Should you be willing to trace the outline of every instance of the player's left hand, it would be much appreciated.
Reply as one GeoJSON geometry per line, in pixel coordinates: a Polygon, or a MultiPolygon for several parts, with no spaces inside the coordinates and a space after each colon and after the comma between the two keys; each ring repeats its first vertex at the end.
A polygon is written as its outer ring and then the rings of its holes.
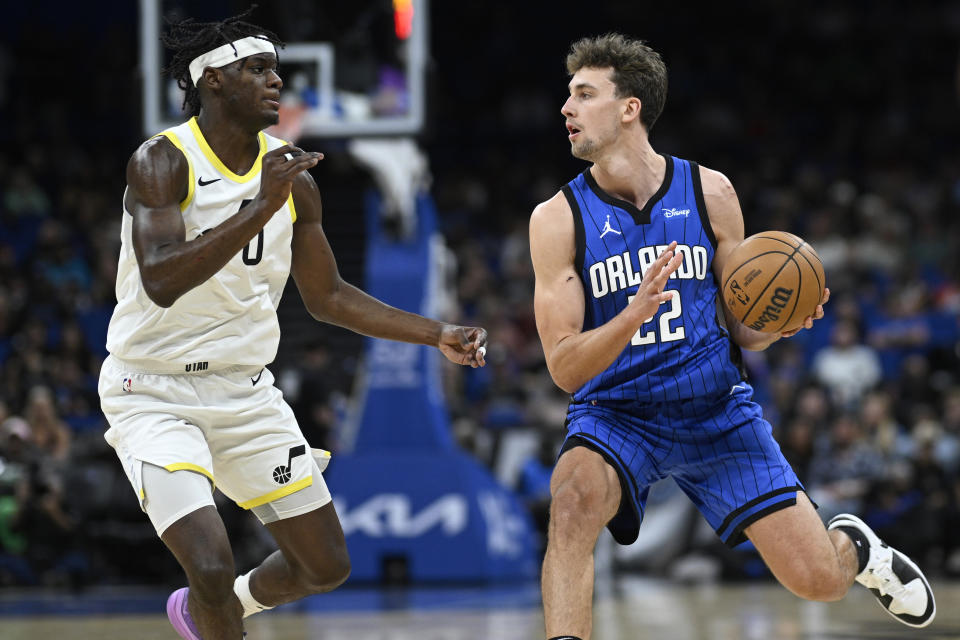
{"type": "Polygon", "coordinates": [[[830,289],[825,287],[823,295],[820,304],[817,306],[813,315],[806,318],[802,326],[790,331],[780,333],[780,337],[790,338],[804,328],[808,329],[812,328],[814,320],[820,320],[824,315],[823,306],[827,303],[830,297],[830,289]]]}
{"type": "Polygon", "coordinates": [[[484,366],[487,346],[487,330],[477,327],[466,327],[454,325],[444,325],[437,346],[447,359],[457,364],[468,365],[474,368],[484,366]]]}

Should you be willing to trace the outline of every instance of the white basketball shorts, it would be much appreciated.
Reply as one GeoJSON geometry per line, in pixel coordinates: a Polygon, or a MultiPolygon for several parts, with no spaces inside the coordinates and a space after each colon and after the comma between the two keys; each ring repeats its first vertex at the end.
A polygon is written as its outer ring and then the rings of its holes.
{"type": "MultiPolygon", "coordinates": [[[[142,472],[143,462],[171,471],[188,470],[201,474],[241,507],[254,510],[258,517],[271,511],[260,507],[279,501],[308,487],[303,496],[310,495],[310,508],[317,508],[331,501],[331,497],[320,473],[314,473],[314,460],[324,469],[330,453],[308,447],[290,408],[275,385],[272,373],[266,368],[243,366],[178,374],[145,373],[110,355],[102,365],[98,388],[103,412],[110,426],[104,435],[107,442],[114,448],[143,507],[145,499],[142,472]]],[[[296,509],[284,508],[279,517],[291,517],[307,510],[301,505],[296,509]]]]}

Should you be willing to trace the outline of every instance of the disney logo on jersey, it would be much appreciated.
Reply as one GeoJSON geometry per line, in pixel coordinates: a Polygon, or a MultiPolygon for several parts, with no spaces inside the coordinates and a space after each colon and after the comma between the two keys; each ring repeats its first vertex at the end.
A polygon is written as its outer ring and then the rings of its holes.
{"type": "MultiPolygon", "coordinates": [[[[589,266],[589,278],[593,297],[598,298],[625,289],[639,286],[646,271],[666,249],[668,244],[642,247],[634,255],[629,251],[610,256],[589,266]]],[[[704,280],[709,270],[709,259],[707,250],[704,246],[679,244],[676,248],[676,253],[682,256],[683,261],[675,272],[668,278],[684,280],[691,279],[704,280]]]]}
{"type": "Polygon", "coordinates": [[[666,218],[670,218],[679,216],[683,216],[685,217],[689,215],[691,209],[662,208],[662,213],[666,218]]]}

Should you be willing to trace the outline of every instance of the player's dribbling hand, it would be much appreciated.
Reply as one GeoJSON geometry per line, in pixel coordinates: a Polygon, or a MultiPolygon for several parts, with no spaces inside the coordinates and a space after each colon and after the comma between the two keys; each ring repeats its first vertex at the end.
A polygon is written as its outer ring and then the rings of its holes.
{"type": "Polygon", "coordinates": [[[647,270],[635,295],[627,307],[638,317],[637,326],[649,321],[656,313],[659,305],[670,300],[674,294],[670,291],[663,291],[669,276],[682,264],[682,254],[675,253],[678,242],[674,241],[667,248],[647,270]]]}
{"type": "Polygon", "coordinates": [[[300,148],[290,145],[284,145],[265,154],[262,159],[261,180],[260,189],[257,198],[262,206],[271,212],[275,212],[285,204],[290,195],[294,178],[300,173],[314,166],[323,158],[323,154],[316,152],[305,152],[300,148]]]}
{"type": "Polygon", "coordinates": [[[487,332],[484,328],[449,325],[444,325],[437,346],[446,358],[452,362],[462,365],[468,365],[474,368],[484,366],[487,346],[487,332]]]}
{"type": "Polygon", "coordinates": [[[825,287],[820,304],[817,306],[813,315],[806,318],[801,326],[793,330],[780,333],[780,337],[789,338],[796,334],[802,329],[811,329],[814,321],[821,319],[824,315],[823,305],[827,303],[830,297],[830,289],[825,287]]]}

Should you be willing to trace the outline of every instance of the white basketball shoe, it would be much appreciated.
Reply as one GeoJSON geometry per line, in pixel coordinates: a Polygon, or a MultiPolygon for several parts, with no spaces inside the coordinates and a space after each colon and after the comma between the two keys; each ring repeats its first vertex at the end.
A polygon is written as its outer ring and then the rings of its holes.
{"type": "MultiPolygon", "coordinates": [[[[867,587],[876,597],[881,606],[892,616],[904,624],[914,627],[925,627],[934,619],[936,611],[934,596],[927,580],[915,563],[909,557],[884,543],[861,519],[849,514],[840,514],[829,520],[828,529],[849,528],[858,531],[869,545],[869,558],[865,568],[856,577],[856,581],[867,587]]],[[[858,548],[860,543],[851,535],[858,548]]]]}

